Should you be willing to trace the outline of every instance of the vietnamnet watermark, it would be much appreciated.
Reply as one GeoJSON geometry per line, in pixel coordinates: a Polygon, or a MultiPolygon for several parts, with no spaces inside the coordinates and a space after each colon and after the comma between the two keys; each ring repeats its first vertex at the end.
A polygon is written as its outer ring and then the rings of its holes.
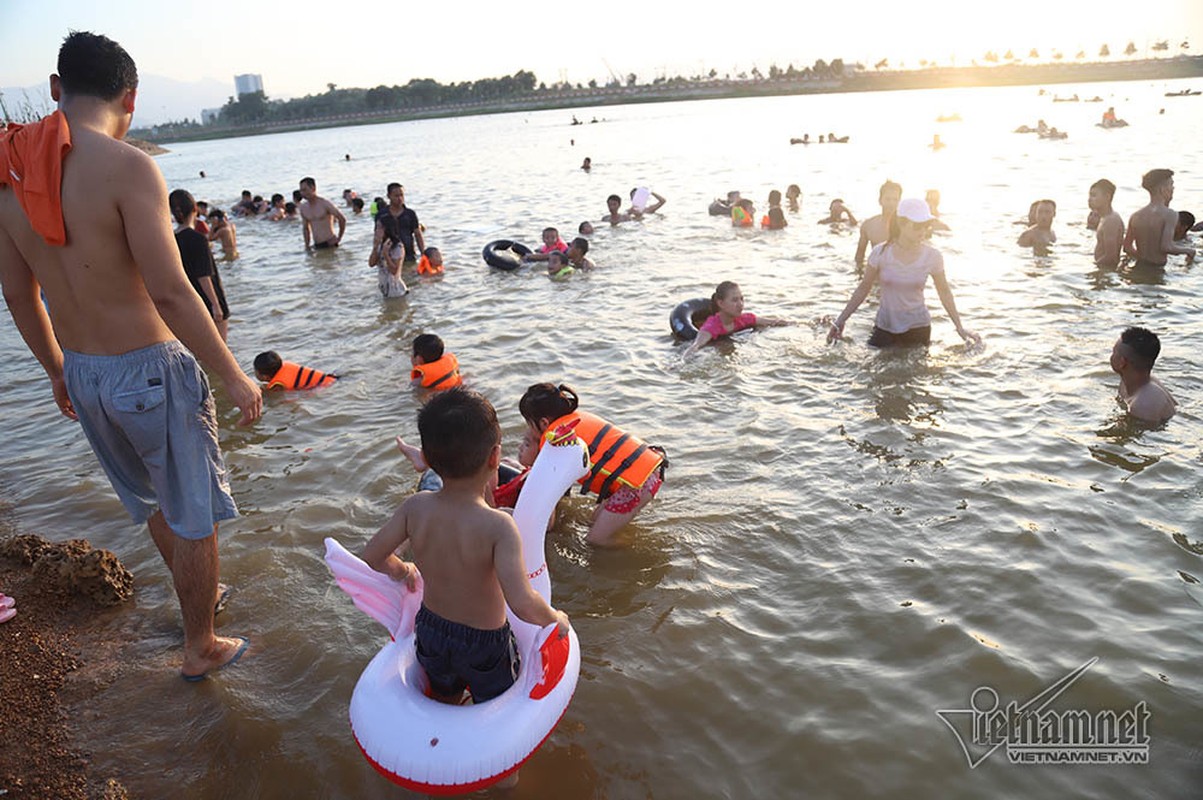
{"type": "Polygon", "coordinates": [[[969,708],[937,710],[937,714],[956,737],[972,770],[1002,746],[1012,764],[1147,764],[1149,756],[1148,724],[1151,713],[1143,700],[1124,710],[1109,709],[1093,712],[1082,710],[1056,710],[1049,707],[1098,661],[1097,656],[1078,667],[1025,702],[1012,701],[1003,706],[996,691],[988,686],[979,687],[971,694],[969,708]]]}

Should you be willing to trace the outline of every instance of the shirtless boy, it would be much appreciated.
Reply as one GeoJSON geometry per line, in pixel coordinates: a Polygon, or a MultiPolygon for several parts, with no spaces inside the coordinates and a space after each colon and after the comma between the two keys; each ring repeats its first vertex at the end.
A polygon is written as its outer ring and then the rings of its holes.
{"type": "Polygon", "coordinates": [[[439,701],[458,705],[470,679],[472,700],[479,705],[502,694],[516,681],[520,658],[506,615],[506,604],[520,619],[539,626],[557,624],[561,638],[569,632],[567,615],[550,607],[532,587],[524,568],[521,537],[512,516],[487,506],[483,494],[490,479],[496,477],[500,456],[500,430],[494,409],[480,393],[458,387],[435,394],[418,413],[423,460],[443,479],[441,490],[420,492],[408,498],[366,546],[362,557],[367,564],[414,589],[417,566],[424,580],[423,602],[416,621],[417,658],[429,678],[432,695],[439,701]],[[406,562],[395,554],[401,547],[412,550],[413,563],[406,562]]]}
{"type": "Polygon", "coordinates": [[[306,250],[310,248],[312,239],[314,249],[324,249],[337,247],[340,243],[346,228],[346,220],[344,216],[333,203],[317,194],[315,178],[305,177],[299,182],[299,188],[305,202],[300,205],[299,211],[303,221],[303,236],[306,250]],[[332,219],[338,222],[338,234],[334,235],[332,219]]]}
{"type": "Polygon", "coordinates": [[[258,387],[243,373],[185,275],[170,225],[165,181],[151,157],[120,141],[128,131],[136,102],[137,72],[133,60],[116,42],[88,32],[72,32],[63,43],[49,89],[59,111],[22,131],[11,128],[0,143],[0,283],[14,322],[50,380],[55,402],[66,417],[77,419],[127,511],[137,523],[146,522],[173,579],[183,615],[184,645],[181,673],[187,680],[202,680],[206,673],[238,661],[247,648],[246,639],[214,636],[213,619],[218,593],[217,522],[236,516],[217,440],[214,400],[196,358],[221,380],[246,425],[260,417],[262,399],[258,387]],[[61,188],[51,178],[60,150],[54,130],[66,119],[72,147],[62,160],[61,188]],[[21,190],[36,179],[51,187],[50,197],[31,198],[21,190]],[[50,315],[39,297],[44,291],[50,315]]]}
{"type": "Polygon", "coordinates": [[[1052,225],[1056,211],[1056,204],[1054,200],[1045,199],[1036,201],[1031,212],[1035,222],[1022,233],[1018,239],[1019,247],[1031,247],[1039,254],[1047,250],[1049,246],[1057,241],[1056,233],[1052,229],[1052,225]]]}
{"type": "Polygon", "coordinates": [[[1100,179],[1090,186],[1088,204],[1091,212],[1099,218],[1096,227],[1096,243],[1094,258],[1096,265],[1101,268],[1112,269],[1118,267],[1120,261],[1125,228],[1122,217],[1111,207],[1116,188],[1112,182],[1106,179],[1100,179]]]}
{"type": "Polygon", "coordinates": [[[233,261],[239,258],[235,226],[220,209],[214,209],[209,213],[210,230],[208,237],[210,241],[218,240],[221,246],[224,261],[233,261]]]}
{"type": "Polygon", "coordinates": [[[866,220],[861,227],[861,231],[855,256],[855,261],[858,268],[863,267],[866,253],[870,245],[875,246],[885,241],[889,235],[890,224],[893,219],[902,195],[902,189],[901,184],[888,180],[879,189],[879,203],[883,212],[866,220]]]}
{"type": "Polygon", "coordinates": [[[1136,260],[1135,266],[1164,267],[1169,254],[1187,255],[1187,263],[1194,261],[1195,249],[1189,246],[1174,244],[1173,235],[1179,217],[1168,205],[1173,198],[1174,186],[1172,169],[1153,169],[1142,177],[1142,186],[1149,192],[1150,200],[1148,205],[1131,215],[1123,246],[1124,252],[1136,260]]]}
{"type": "Polygon", "coordinates": [[[1160,341],[1155,333],[1140,327],[1130,327],[1124,331],[1114,345],[1110,358],[1110,367],[1122,378],[1117,395],[1127,408],[1130,415],[1141,421],[1156,424],[1171,418],[1176,411],[1176,402],[1160,382],[1151,376],[1151,371],[1160,351],[1160,341]]]}
{"type": "Polygon", "coordinates": [[[620,211],[622,203],[621,197],[616,194],[612,194],[607,199],[607,205],[608,211],[607,215],[600,220],[609,223],[612,227],[621,223],[633,219],[629,213],[620,211]]]}

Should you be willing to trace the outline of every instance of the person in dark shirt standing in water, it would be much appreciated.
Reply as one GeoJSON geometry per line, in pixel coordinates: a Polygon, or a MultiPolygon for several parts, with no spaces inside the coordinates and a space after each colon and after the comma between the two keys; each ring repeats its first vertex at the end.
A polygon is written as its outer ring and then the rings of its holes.
{"type": "Polygon", "coordinates": [[[388,206],[377,212],[374,238],[373,251],[378,251],[383,241],[388,239],[392,245],[400,244],[404,250],[404,264],[416,264],[417,258],[416,253],[426,249],[422,230],[416,213],[404,204],[404,190],[402,185],[394,182],[387,186],[388,206]],[[415,251],[415,238],[418,247],[415,251]]]}

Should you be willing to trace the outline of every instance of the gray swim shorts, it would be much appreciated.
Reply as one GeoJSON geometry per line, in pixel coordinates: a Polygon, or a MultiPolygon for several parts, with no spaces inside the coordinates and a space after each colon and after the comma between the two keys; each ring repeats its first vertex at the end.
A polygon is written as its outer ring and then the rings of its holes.
{"type": "Polygon", "coordinates": [[[172,532],[185,539],[202,539],[212,535],[216,522],[237,516],[218,443],[215,408],[207,378],[191,354],[178,341],[169,341],[115,356],[83,354],[64,350],[64,375],[68,393],[85,434],[123,505],[136,523],[143,523],[160,507],[172,532]]]}

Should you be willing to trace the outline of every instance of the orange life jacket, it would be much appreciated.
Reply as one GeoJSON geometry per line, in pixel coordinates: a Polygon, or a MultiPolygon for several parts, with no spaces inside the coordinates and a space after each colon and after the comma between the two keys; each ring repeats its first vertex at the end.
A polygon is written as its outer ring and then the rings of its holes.
{"type": "Polygon", "coordinates": [[[417,274],[442,274],[444,270],[442,265],[436,267],[431,264],[428,257],[426,255],[422,255],[417,267],[417,274]]]}
{"type": "Polygon", "coordinates": [[[420,380],[420,385],[424,388],[440,390],[448,389],[462,385],[462,380],[458,368],[458,361],[452,353],[445,353],[438,360],[413,367],[411,374],[411,380],[420,380]]]}
{"type": "Polygon", "coordinates": [[[754,223],[754,219],[746,210],[739,206],[733,206],[731,212],[733,225],[739,227],[751,227],[754,223]]]}
{"type": "MultiPolygon", "coordinates": [[[[600,417],[578,410],[551,422],[547,429],[549,435],[561,426],[579,420],[574,430],[575,435],[588,446],[592,466],[589,473],[579,481],[582,487],[581,493],[592,492],[604,500],[620,485],[635,489],[639,489],[664,461],[662,452],[647,445],[641,440],[619,429],[600,417]]],[[[540,441],[540,447],[546,441],[546,437],[540,441]]]]}
{"type": "Polygon", "coordinates": [[[301,390],[325,387],[334,383],[340,377],[335,374],[327,374],[286,361],[267,384],[267,389],[281,388],[287,390],[297,389],[301,390]]]}

